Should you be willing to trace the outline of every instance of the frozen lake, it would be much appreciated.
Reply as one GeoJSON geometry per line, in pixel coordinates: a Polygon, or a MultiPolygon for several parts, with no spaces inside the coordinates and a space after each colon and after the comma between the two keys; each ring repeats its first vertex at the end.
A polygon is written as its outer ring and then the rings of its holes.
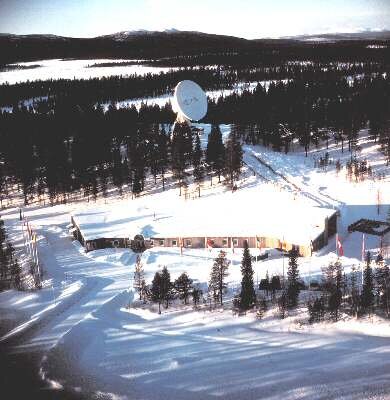
{"type": "Polygon", "coordinates": [[[87,79],[136,74],[141,75],[145,75],[149,73],[153,74],[157,74],[161,72],[166,72],[176,68],[158,67],[151,67],[143,65],[125,65],[96,67],[98,66],[88,67],[95,64],[106,63],[121,63],[134,61],[136,62],[139,60],[109,59],[66,60],[56,59],[51,60],[47,60],[18,63],[17,66],[28,67],[39,65],[39,67],[26,69],[17,69],[0,72],[0,84],[8,83],[13,84],[29,81],[59,79],[87,79]]]}

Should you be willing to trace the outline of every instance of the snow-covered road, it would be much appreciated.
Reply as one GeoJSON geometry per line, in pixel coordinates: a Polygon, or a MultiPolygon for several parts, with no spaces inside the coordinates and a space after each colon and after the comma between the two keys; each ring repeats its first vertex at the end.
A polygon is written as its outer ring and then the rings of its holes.
{"type": "MultiPolygon", "coordinates": [[[[50,288],[44,289],[36,301],[46,297],[45,290],[50,295],[53,291],[53,304],[48,307],[43,301],[41,305],[42,310],[36,319],[24,322],[3,338],[1,349],[4,356],[4,366],[11,365],[15,359],[23,366],[23,360],[27,360],[34,372],[29,370],[26,377],[26,386],[18,387],[14,381],[22,379],[18,371],[10,370],[10,374],[1,376],[1,386],[17,392],[18,389],[23,393],[30,390],[28,382],[35,386],[35,390],[43,390],[47,383],[40,382],[38,372],[42,377],[42,362],[46,359],[46,355],[76,326],[107,302],[131,285],[132,273],[128,266],[114,266],[107,263],[99,262],[86,256],[80,247],[71,242],[65,233],[69,214],[52,212],[51,216],[39,215],[39,210],[32,213],[32,220],[40,237],[45,238],[40,241],[39,252],[44,269],[54,278],[54,290],[50,288]],[[71,286],[73,282],[80,282],[79,288],[66,298],[59,296],[64,284],[71,286]],[[68,284],[61,279],[66,275],[68,284]]],[[[7,220],[10,232],[18,229],[17,212],[12,218],[7,220]]]]}

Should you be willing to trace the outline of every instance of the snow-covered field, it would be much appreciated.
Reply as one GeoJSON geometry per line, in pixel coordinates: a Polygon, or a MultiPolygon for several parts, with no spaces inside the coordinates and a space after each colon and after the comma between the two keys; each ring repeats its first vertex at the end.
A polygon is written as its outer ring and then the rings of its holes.
{"type": "Polygon", "coordinates": [[[139,65],[96,67],[91,65],[108,62],[113,63],[120,63],[130,60],[114,59],[89,59],[85,60],[59,59],[52,60],[46,60],[18,63],[22,66],[39,65],[39,67],[30,69],[17,69],[0,72],[0,84],[8,83],[12,84],[29,81],[59,79],[84,79],[99,78],[113,76],[122,76],[135,74],[144,75],[149,73],[156,74],[176,68],[156,67],[151,67],[139,65]]]}
{"type": "MultiPolygon", "coordinates": [[[[261,321],[250,313],[245,316],[234,316],[231,311],[209,311],[206,306],[195,312],[191,307],[164,310],[161,316],[148,309],[129,306],[135,298],[132,286],[135,256],[129,249],[108,249],[85,253],[78,243],[72,242],[66,230],[72,212],[108,206],[100,199],[98,205],[72,204],[49,207],[26,207],[25,213],[38,233],[39,253],[45,273],[45,288],[36,292],[0,292],[2,339],[18,334],[18,341],[14,345],[18,352],[38,351],[42,359],[41,372],[53,388],[70,387],[86,393],[90,398],[129,399],[212,399],[258,399],[383,399],[390,398],[390,324],[377,318],[358,321],[347,319],[336,324],[326,323],[308,326],[304,309],[281,321],[270,310],[261,321]]],[[[278,212],[272,206],[272,197],[282,199],[287,209],[297,202],[313,207],[337,207],[341,214],[339,225],[345,256],[340,259],[348,272],[352,265],[359,266],[361,255],[361,234],[347,234],[346,227],[358,218],[367,217],[385,220],[390,204],[389,170],[375,143],[368,140],[366,131],[362,131],[359,143],[363,148],[359,158],[368,158],[375,174],[385,174],[385,179],[356,183],[347,181],[342,171],[337,177],[333,167],[327,172],[313,168],[313,158],[324,154],[325,148],[311,150],[307,159],[298,147],[286,156],[260,146],[245,146],[246,173],[238,191],[231,194],[218,184],[210,188],[206,182],[201,199],[185,200],[179,197],[177,188],[170,188],[165,192],[155,192],[137,199],[111,199],[109,207],[142,218],[137,208],[149,207],[149,216],[154,214],[152,204],[168,204],[171,215],[178,208],[201,204],[205,208],[230,196],[246,197],[251,205],[256,191],[256,201],[261,205],[263,193],[271,212],[278,212]],[[381,198],[378,216],[377,197],[378,188],[381,198]],[[259,175],[273,182],[268,184],[259,175]],[[277,175],[265,165],[271,165],[277,175]]],[[[184,250],[182,256],[177,248],[153,249],[143,252],[142,259],[148,283],[158,269],[166,264],[173,280],[184,270],[205,289],[217,248],[211,251],[200,249],[184,250]]],[[[319,278],[321,268],[336,258],[334,239],[327,246],[311,258],[299,258],[300,273],[306,281],[319,278]]],[[[282,274],[287,262],[278,251],[271,251],[269,260],[255,263],[255,281],[259,281],[268,271],[269,275],[282,274]]],[[[23,249],[18,209],[6,209],[1,212],[10,236],[19,251],[23,249]]],[[[231,291],[239,287],[241,251],[237,249],[233,255],[230,249],[227,256],[231,261],[228,280],[231,291]]],[[[351,155],[331,145],[328,150],[331,157],[345,162],[351,155]]],[[[376,255],[379,244],[378,237],[368,236],[366,246],[376,255]]],[[[210,126],[202,126],[206,129],[201,141],[205,144],[210,126]]],[[[240,209],[226,212],[226,220],[240,209]]],[[[224,135],[228,134],[228,126],[223,126],[224,135]]],[[[252,254],[257,255],[258,250],[252,249],[252,254]]]]}

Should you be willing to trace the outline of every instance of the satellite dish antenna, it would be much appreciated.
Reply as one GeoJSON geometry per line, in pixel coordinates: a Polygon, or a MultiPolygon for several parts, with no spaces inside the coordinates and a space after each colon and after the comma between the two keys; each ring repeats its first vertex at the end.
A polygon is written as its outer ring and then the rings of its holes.
{"type": "Polygon", "coordinates": [[[177,117],[176,121],[182,123],[192,121],[198,121],[206,115],[207,111],[207,96],[200,86],[196,83],[190,80],[183,80],[177,84],[174,92],[174,96],[172,104],[173,111],[177,113],[177,117]]]}

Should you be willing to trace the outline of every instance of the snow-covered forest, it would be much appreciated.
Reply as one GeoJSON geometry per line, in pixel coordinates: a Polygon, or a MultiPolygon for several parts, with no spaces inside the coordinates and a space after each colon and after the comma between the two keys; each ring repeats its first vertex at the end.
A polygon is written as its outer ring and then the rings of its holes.
{"type": "Polygon", "coordinates": [[[390,78],[388,61],[382,56],[371,57],[351,49],[329,56],[305,49],[305,58],[295,59],[293,50],[261,60],[256,55],[208,54],[152,59],[37,60],[4,65],[0,70],[0,328],[1,369],[9,371],[0,378],[1,386],[23,397],[27,390],[38,398],[151,399],[245,398],[286,399],[364,398],[383,399],[390,395],[388,353],[390,302],[390,78]],[[131,240],[138,234],[150,239],[160,228],[175,238],[179,228],[199,237],[217,231],[227,238],[223,249],[207,241],[205,248],[191,248],[181,236],[173,247],[129,248],[118,246],[86,252],[84,245],[75,239],[71,217],[84,215],[85,232],[114,239],[122,232],[131,240]],[[170,100],[176,83],[184,78],[198,82],[208,93],[208,115],[197,124],[176,123],[170,100]],[[337,212],[337,231],[321,249],[304,258],[285,248],[285,241],[295,242],[324,227],[313,217],[322,210],[337,212]],[[255,224],[262,231],[281,232],[281,241],[270,247],[234,247],[233,237],[244,236],[255,224]],[[368,226],[365,233],[350,228],[362,219],[368,226]],[[17,388],[19,380],[27,385],[17,388]]]}

